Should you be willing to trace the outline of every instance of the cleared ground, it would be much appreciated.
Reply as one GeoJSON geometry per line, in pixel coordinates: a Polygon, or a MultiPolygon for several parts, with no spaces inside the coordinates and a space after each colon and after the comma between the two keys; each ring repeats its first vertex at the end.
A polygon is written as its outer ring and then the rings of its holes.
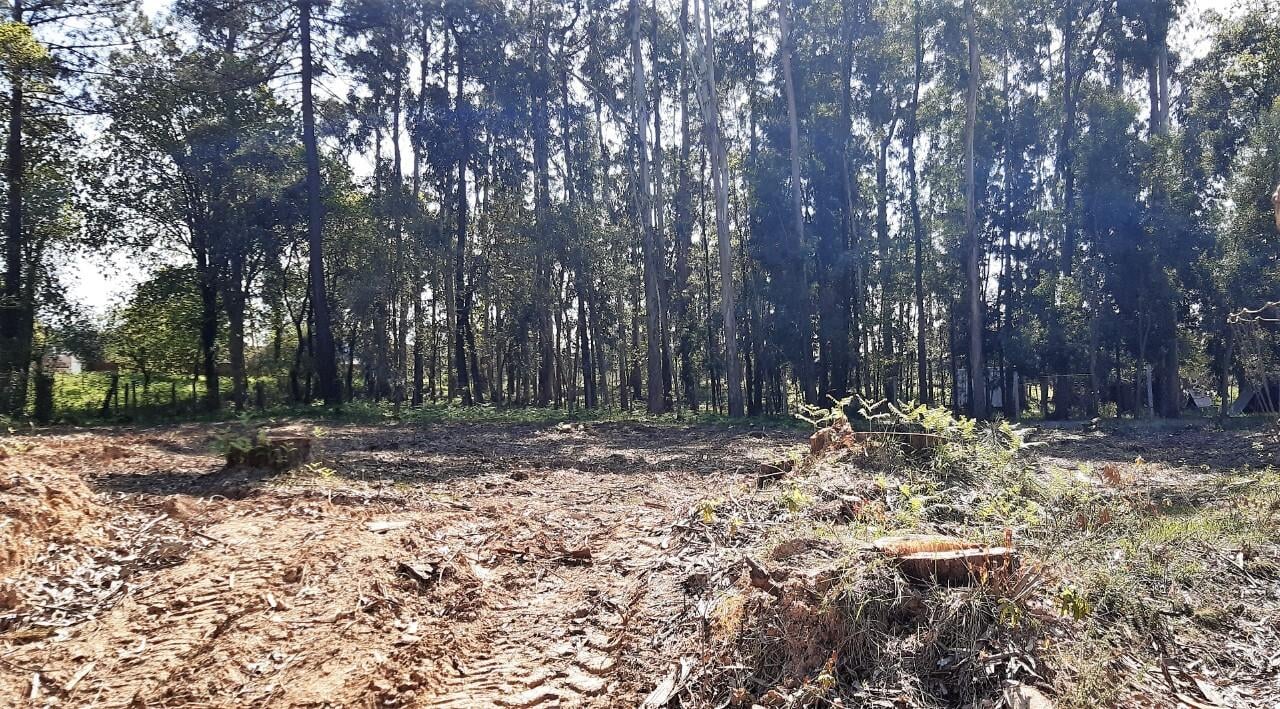
{"type": "MultiPolygon", "coordinates": [[[[280,425],[276,432],[319,436],[317,462],[282,476],[223,470],[219,447],[244,432],[227,424],[67,432],[4,438],[0,473],[0,703],[114,706],[636,706],[648,697],[699,706],[741,701],[812,704],[798,692],[813,667],[800,668],[794,685],[754,686],[750,671],[722,653],[735,639],[715,636],[723,599],[753,593],[742,558],[753,555],[770,565],[816,566],[857,563],[855,536],[892,531],[1001,532],[1002,520],[963,525],[934,519],[932,498],[909,520],[893,508],[911,496],[883,493],[886,518],[873,524],[823,513],[886,472],[852,457],[805,465],[780,484],[758,485],[760,463],[799,460],[809,451],[805,431],[624,423],[572,424],[280,425]]],[[[1197,422],[1090,432],[1072,428],[1044,431],[1033,471],[1041,479],[1075,475],[1104,492],[1113,486],[1095,476],[1109,464],[1124,467],[1125,485],[1170,510],[1217,504],[1239,471],[1275,465],[1279,443],[1270,424],[1227,432],[1197,422]]],[[[1158,666],[1151,687],[1137,682],[1117,696],[1173,706],[1194,677],[1206,686],[1193,695],[1200,704],[1268,706],[1280,696],[1276,568],[1274,544],[1228,549],[1203,563],[1232,574],[1219,613],[1166,655],[1178,658],[1169,693],[1161,695],[1158,666]]],[[[1029,551],[1060,565],[1086,559],[1089,553],[1031,541],[1029,551]]],[[[1116,544],[1085,518],[1076,536],[1116,544]]],[[[1065,671],[1052,683],[1042,671],[1045,690],[1087,680],[1065,671]]],[[[865,701],[896,701],[891,691],[866,686],[865,701]]],[[[1120,495],[1097,509],[1121,516],[1120,495]]],[[[1177,602],[1182,582],[1170,575],[1169,598],[1177,602]]],[[[1187,595],[1187,615],[1210,611],[1187,595]]],[[[1196,544],[1220,541],[1187,527],[1196,544]]],[[[1124,648],[1097,663],[1124,662],[1124,648]]],[[[939,488],[951,508],[964,502],[939,488]]],[[[1059,586],[1034,590],[1050,600],[1059,586]]]]}
{"type": "MultiPolygon", "coordinates": [[[[688,506],[801,440],[800,433],[614,424],[559,425],[445,424],[422,426],[341,426],[320,431],[318,463],[280,478],[222,472],[217,432],[197,425],[130,432],[91,432],[9,439],[0,484],[4,501],[29,500],[1,529],[12,548],[0,611],[0,696],[103,706],[268,704],[281,706],[366,704],[436,706],[634,705],[651,688],[653,668],[664,664],[661,638],[654,637],[679,586],[680,571],[667,563],[673,522],[684,517],[688,506]]],[[[285,429],[312,433],[310,425],[285,429]]]]}

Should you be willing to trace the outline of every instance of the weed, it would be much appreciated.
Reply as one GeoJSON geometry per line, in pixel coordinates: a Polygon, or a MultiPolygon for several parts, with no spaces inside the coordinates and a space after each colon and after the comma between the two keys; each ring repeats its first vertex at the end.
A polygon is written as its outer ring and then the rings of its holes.
{"type": "Polygon", "coordinates": [[[781,507],[791,513],[797,513],[809,506],[812,502],[812,498],[797,486],[793,485],[779,495],[778,502],[781,507]]]}
{"type": "Polygon", "coordinates": [[[1072,584],[1064,584],[1059,589],[1055,597],[1056,607],[1061,616],[1073,618],[1076,622],[1086,618],[1092,613],[1092,608],[1085,594],[1072,584]]]}
{"type": "Polygon", "coordinates": [[[705,524],[713,524],[717,521],[716,510],[720,501],[707,499],[699,502],[697,506],[697,510],[700,520],[705,524]]]}

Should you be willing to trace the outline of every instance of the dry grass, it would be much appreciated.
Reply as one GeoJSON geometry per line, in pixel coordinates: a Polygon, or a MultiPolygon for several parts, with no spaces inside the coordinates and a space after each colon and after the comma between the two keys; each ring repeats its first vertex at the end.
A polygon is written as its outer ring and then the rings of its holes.
{"type": "Polygon", "coordinates": [[[717,500],[712,515],[693,515],[687,525],[688,544],[701,549],[704,567],[717,570],[692,591],[703,629],[693,652],[708,660],[681,695],[685,705],[832,706],[883,702],[911,706],[1005,705],[1005,691],[1017,684],[1037,686],[1062,706],[1145,705],[1274,706],[1280,695],[1274,684],[1280,623],[1280,474],[1268,467],[1156,486],[1145,481],[1178,476],[1144,460],[1048,474],[1014,431],[985,432],[948,424],[947,442],[928,456],[912,455],[887,443],[830,448],[795,465],[791,475],[764,489],[743,489],[717,500]],[[869,543],[883,535],[946,534],[994,546],[1013,536],[1023,561],[1019,571],[987,574],[965,588],[911,583],[869,543]]]}

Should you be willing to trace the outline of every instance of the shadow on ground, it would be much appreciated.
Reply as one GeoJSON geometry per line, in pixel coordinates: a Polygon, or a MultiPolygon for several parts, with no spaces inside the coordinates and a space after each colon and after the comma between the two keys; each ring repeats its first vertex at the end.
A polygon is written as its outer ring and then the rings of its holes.
{"type": "MultiPolygon", "coordinates": [[[[702,474],[753,471],[761,462],[785,457],[804,442],[803,434],[795,429],[713,425],[678,426],[623,422],[562,424],[473,423],[345,425],[320,431],[313,471],[322,476],[401,489],[493,475],[510,476],[533,475],[561,470],[618,475],[702,474]]],[[[107,491],[160,495],[180,494],[240,499],[283,477],[272,472],[236,468],[224,469],[209,443],[192,442],[185,432],[163,437],[143,435],[119,439],[118,446],[147,459],[127,466],[105,468],[89,476],[94,486],[107,491]],[[167,456],[174,465],[163,465],[167,456]]],[[[272,429],[284,433],[312,432],[309,425],[296,424],[272,429]]]]}

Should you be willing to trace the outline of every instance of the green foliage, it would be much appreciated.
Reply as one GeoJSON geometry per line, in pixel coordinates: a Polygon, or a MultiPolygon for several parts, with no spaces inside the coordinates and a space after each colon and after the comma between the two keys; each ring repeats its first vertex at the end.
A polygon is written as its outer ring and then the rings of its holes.
{"type": "Polygon", "coordinates": [[[792,485],[780,493],[777,499],[779,506],[789,512],[794,513],[800,512],[812,503],[813,499],[798,486],[792,485]]]}
{"type": "Polygon", "coordinates": [[[0,66],[7,72],[26,74],[36,71],[47,71],[52,67],[50,55],[46,47],[36,39],[26,24],[9,21],[0,23],[0,66]]]}
{"type": "Polygon", "coordinates": [[[815,430],[848,422],[846,411],[847,407],[852,403],[855,397],[853,395],[838,399],[829,395],[828,399],[832,402],[829,406],[820,406],[800,402],[800,411],[794,414],[795,417],[811,425],[815,430]]]}
{"type": "Polygon", "coordinates": [[[1055,600],[1059,613],[1064,616],[1070,617],[1077,621],[1085,620],[1092,612],[1092,608],[1085,594],[1073,585],[1065,584],[1060,587],[1055,597],[1055,600]]]}
{"type": "Polygon", "coordinates": [[[106,353],[109,358],[141,374],[174,374],[196,371],[200,356],[200,339],[201,299],[196,287],[197,278],[194,269],[183,267],[165,267],[138,286],[127,302],[112,314],[106,334],[106,353]]]}

